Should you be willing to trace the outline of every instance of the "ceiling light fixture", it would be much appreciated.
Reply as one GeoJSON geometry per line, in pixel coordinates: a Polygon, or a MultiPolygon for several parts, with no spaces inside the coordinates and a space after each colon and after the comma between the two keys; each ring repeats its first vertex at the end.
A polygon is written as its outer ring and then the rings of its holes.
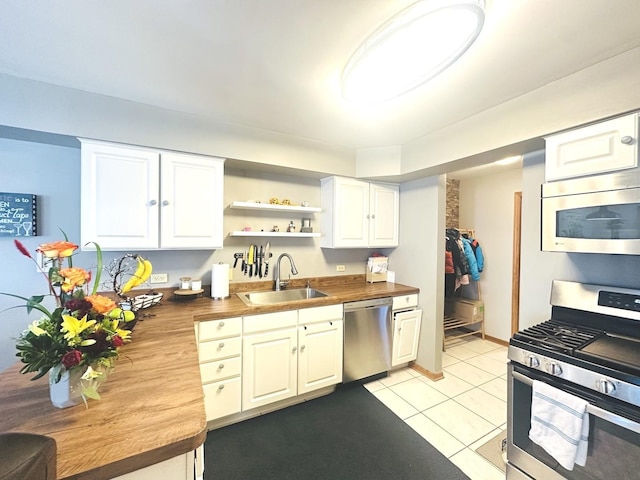
{"type": "Polygon", "coordinates": [[[394,98],[415,88],[442,72],[456,61],[473,43],[480,33],[484,23],[484,0],[420,0],[401,11],[384,23],[358,47],[349,60],[342,74],[342,93],[346,100],[358,103],[376,103],[394,98]]]}

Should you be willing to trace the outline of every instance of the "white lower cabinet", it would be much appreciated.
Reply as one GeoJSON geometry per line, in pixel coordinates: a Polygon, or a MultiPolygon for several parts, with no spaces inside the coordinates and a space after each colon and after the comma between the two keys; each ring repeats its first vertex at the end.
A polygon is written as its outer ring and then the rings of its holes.
{"type": "Polygon", "coordinates": [[[333,305],[200,322],[196,324],[200,369],[203,386],[207,421],[251,410],[337,384],[342,381],[343,359],[343,304],[333,305]]]}
{"type": "Polygon", "coordinates": [[[342,379],[342,340],[343,336],[342,319],[342,304],[244,317],[243,332],[243,383],[242,406],[243,411],[258,407],[340,383],[342,379]]]}
{"type": "Polygon", "coordinates": [[[298,341],[298,395],[340,383],[342,379],[343,363],[343,312],[342,305],[333,305],[331,306],[300,310],[299,314],[298,341]]]}
{"type": "Polygon", "coordinates": [[[396,314],[394,321],[394,328],[392,358],[392,367],[415,360],[417,356],[419,335],[421,324],[422,310],[413,310],[396,314]]]}
{"type": "Polygon", "coordinates": [[[204,445],[201,445],[197,450],[186,453],[124,475],[112,478],[112,480],[157,480],[161,479],[182,480],[203,480],[204,466],[204,445]]]}
{"type": "Polygon", "coordinates": [[[207,422],[212,420],[236,413],[241,412],[241,385],[242,317],[236,317],[220,320],[213,320],[196,323],[196,333],[198,341],[198,351],[201,377],[203,385],[205,409],[207,422]]]}

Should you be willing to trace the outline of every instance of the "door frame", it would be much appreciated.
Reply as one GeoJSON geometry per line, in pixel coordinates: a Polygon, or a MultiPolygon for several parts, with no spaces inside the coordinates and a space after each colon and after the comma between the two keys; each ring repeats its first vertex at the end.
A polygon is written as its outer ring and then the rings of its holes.
{"type": "Polygon", "coordinates": [[[522,206],[522,192],[514,192],[513,238],[512,269],[512,287],[511,310],[511,336],[519,330],[519,317],[520,295],[520,274],[521,252],[522,206]]]}

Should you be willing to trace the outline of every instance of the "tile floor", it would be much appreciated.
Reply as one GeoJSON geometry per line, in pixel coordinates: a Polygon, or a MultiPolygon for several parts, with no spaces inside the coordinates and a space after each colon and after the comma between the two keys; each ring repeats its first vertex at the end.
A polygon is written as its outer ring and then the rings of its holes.
{"type": "Polygon", "coordinates": [[[446,456],[473,480],[496,480],[505,478],[503,472],[474,451],[501,431],[506,431],[507,413],[507,382],[506,378],[507,348],[474,335],[448,342],[442,360],[444,379],[433,381],[410,368],[401,369],[391,373],[388,377],[365,384],[366,388],[419,434],[446,456]]]}

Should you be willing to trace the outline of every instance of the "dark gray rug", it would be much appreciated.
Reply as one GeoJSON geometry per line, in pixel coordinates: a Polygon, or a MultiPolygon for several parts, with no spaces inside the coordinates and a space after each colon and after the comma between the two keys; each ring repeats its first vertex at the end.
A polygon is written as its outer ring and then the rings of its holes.
{"type": "Polygon", "coordinates": [[[205,444],[205,480],[259,480],[316,479],[383,480],[397,479],[408,480],[460,480],[468,478],[464,473],[358,383],[340,385],[335,393],[233,425],[210,431],[205,444]]]}

